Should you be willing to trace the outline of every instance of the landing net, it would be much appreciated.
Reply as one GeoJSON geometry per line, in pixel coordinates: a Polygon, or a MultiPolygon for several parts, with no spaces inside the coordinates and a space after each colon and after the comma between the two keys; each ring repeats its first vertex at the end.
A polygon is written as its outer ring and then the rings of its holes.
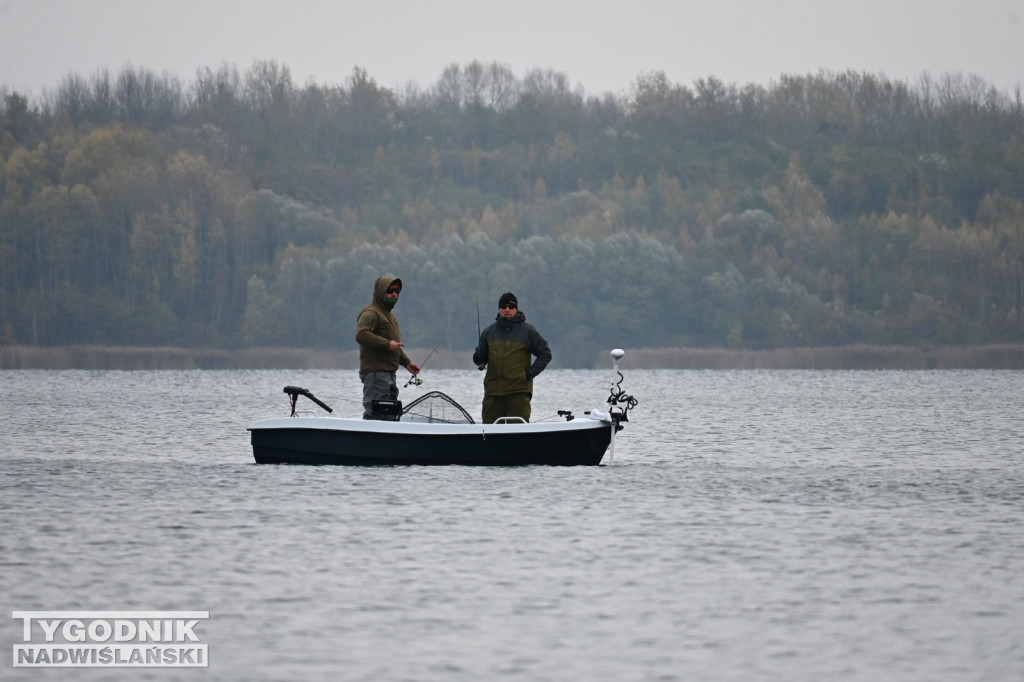
{"type": "Polygon", "coordinates": [[[435,423],[458,424],[471,424],[475,423],[469,413],[450,397],[438,391],[432,391],[417,399],[404,408],[402,414],[402,420],[435,423]]]}

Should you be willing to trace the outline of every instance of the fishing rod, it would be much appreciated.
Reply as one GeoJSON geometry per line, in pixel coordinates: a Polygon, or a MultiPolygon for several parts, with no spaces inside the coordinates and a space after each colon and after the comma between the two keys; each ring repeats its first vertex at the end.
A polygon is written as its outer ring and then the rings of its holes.
{"type": "MultiPolygon", "coordinates": [[[[410,384],[418,386],[423,383],[423,379],[417,373],[412,375],[402,388],[407,388],[410,384]]],[[[446,337],[442,336],[442,337],[420,366],[421,371],[423,368],[444,341],[446,337]]]]}
{"type": "MultiPolygon", "coordinates": [[[[480,312],[479,301],[479,296],[477,296],[476,299],[477,325],[478,329],[477,338],[478,347],[479,346],[481,334],[480,312]]],[[[487,364],[481,364],[477,366],[479,370],[483,370],[487,364]]]]}

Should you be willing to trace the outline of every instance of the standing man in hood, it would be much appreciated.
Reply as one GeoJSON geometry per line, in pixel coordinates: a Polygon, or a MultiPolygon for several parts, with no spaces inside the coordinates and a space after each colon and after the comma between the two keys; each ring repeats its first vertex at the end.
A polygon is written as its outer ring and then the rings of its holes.
{"type": "Polygon", "coordinates": [[[518,310],[518,300],[512,292],[501,294],[495,323],[483,330],[472,359],[480,370],[487,370],[484,380],[485,391],[482,415],[484,423],[493,423],[500,417],[519,417],[528,422],[530,417],[534,377],[541,373],[551,360],[552,355],[547,342],[533,326],[525,321],[525,314],[518,310]]]}
{"type": "Polygon", "coordinates": [[[396,277],[387,276],[376,279],[372,301],[360,313],[357,320],[356,340],[360,349],[360,362],[359,375],[363,385],[363,395],[364,419],[372,419],[372,401],[377,400],[396,400],[399,394],[395,374],[399,365],[405,367],[414,375],[420,373],[420,367],[409,358],[402,349],[401,334],[397,317],[392,312],[402,289],[402,281],[396,277]]]}

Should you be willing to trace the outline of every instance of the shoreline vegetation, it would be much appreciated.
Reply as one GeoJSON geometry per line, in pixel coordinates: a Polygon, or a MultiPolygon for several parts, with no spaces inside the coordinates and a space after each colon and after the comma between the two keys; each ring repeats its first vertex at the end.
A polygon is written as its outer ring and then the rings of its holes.
{"type": "MultiPolygon", "coordinates": [[[[449,349],[470,345],[477,298],[491,317],[499,291],[515,291],[530,320],[553,346],[557,367],[593,367],[604,344],[657,349],[650,366],[943,366],[937,348],[1024,343],[1024,109],[1020,94],[1001,92],[979,77],[953,73],[907,82],[852,70],[782,75],[768,86],[724,82],[712,76],[680,84],[659,70],[640,75],[624,93],[590,97],[565,74],[542,68],[518,74],[499,62],[450,63],[434,84],[388,89],[359,67],[341,83],[295,82],[284,63],[259,59],[246,69],[223,63],[184,82],[138,67],[69,76],[37,102],[0,86],[0,344],[50,347],[89,345],[353,350],[352,326],[380,274],[400,275],[408,286],[400,308],[401,326],[418,345],[451,338],[449,349]],[[904,353],[834,349],[844,343],[920,348],[904,353]]],[[[157,351],[179,367],[275,366],[285,351],[157,351]]],[[[312,350],[288,362],[334,367],[351,359],[312,350]]],[[[142,352],[117,351],[117,362],[156,363],[142,352]]]]}
{"type": "MultiPolygon", "coordinates": [[[[826,370],[1024,369],[1024,345],[996,345],[945,347],[929,350],[904,346],[876,346],[862,345],[754,350],[711,348],[651,348],[629,349],[620,364],[621,369],[669,369],[734,370],[801,369],[826,370]]],[[[249,348],[234,350],[168,347],[66,346],[45,347],[23,346],[0,346],[0,370],[183,370],[358,369],[358,350],[339,351],[291,348],[249,348]]],[[[451,351],[437,349],[425,369],[471,369],[471,351],[451,351]]],[[[610,356],[603,351],[592,363],[591,368],[600,369],[610,366],[610,356]]],[[[427,357],[431,349],[406,348],[406,352],[414,359],[427,357]]]]}

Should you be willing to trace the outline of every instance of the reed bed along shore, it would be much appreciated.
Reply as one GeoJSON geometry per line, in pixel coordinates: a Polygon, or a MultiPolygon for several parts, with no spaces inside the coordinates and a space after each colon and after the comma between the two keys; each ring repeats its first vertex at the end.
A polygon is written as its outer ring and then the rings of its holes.
{"type": "MultiPolygon", "coordinates": [[[[264,347],[233,350],[165,347],[69,346],[56,347],[0,346],[0,369],[43,369],[56,370],[73,369],[96,370],[175,370],[286,369],[357,369],[359,364],[358,350],[336,351],[313,349],[268,348],[264,347]]],[[[427,366],[436,369],[471,368],[471,351],[455,352],[437,350],[427,366]]],[[[406,349],[412,358],[426,358],[431,349],[406,349]]]]}
{"type": "MultiPolygon", "coordinates": [[[[998,345],[941,348],[928,351],[912,347],[855,346],[763,350],[679,348],[653,348],[629,349],[620,364],[621,369],[791,369],[874,370],[887,369],[910,370],[945,369],[1024,369],[1024,345],[998,345]]],[[[167,347],[68,346],[62,347],[0,346],[0,369],[162,370],[289,369],[357,369],[359,350],[335,351],[313,349],[257,348],[230,350],[167,347]]],[[[432,369],[472,369],[471,351],[450,351],[437,349],[426,367],[432,369]]],[[[610,360],[606,351],[593,360],[592,368],[608,368],[610,360]]],[[[409,348],[407,352],[412,358],[426,358],[432,350],[409,348]]]]}
{"type": "Polygon", "coordinates": [[[995,369],[1024,369],[1024,345],[999,345],[941,348],[928,351],[914,347],[854,345],[838,347],[791,348],[762,350],[679,348],[656,349],[637,349],[629,352],[620,364],[621,368],[696,369],[787,369],[860,370],[995,369]]]}

